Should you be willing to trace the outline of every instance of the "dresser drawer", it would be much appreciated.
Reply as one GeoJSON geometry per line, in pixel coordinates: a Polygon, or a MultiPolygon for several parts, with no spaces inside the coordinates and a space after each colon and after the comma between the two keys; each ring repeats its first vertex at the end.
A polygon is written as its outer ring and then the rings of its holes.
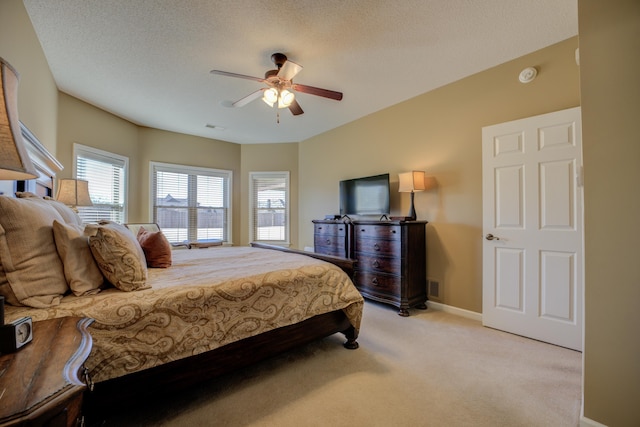
{"type": "Polygon", "coordinates": [[[358,253],[363,253],[376,254],[395,257],[400,256],[402,246],[400,240],[387,240],[367,238],[363,238],[361,234],[356,238],[355,249],[358,253]]]}
{"type": "Polygon", "coordinates": [[[322,245],[315,244],[314,249],[315,252],[320,254],[336,256],[346,258],[347,256],[344,246],[340,246],[322,245]]]}
{"type": "Polygon", "coordinates": [[[344,224],[314,224],[314,234],[318,236],[338,236],[345,237],[347,233],[346,230],[348,225],[344,224]]]}
{"type": "Polygon", "coordinates": [[[346,245],[344,236],[322,235],[314,235],[314,244],[316,247],[321,246],[332,246],[344,251],[346,245]]]}
{"type": "Polygon", "coordinates": [[[318,253],[342,257],[347,258],[351,258],[353,254],[351,249],[352,241],[352,225],[349,223],[329,221],[319,221],[314,221],[314,251],[318,253]]]}
{"type": "Polygon", "coordinates": [[[384,272],[386,273],[400,275],[402,266],[400,258],[390,258],[356,252],[357,267],[358,269],[375,271],[376,272],[384,272]]]}
{"type": "Polygon", "coordinates": [[[390,240],[396,240],[400,241],[401,237],[401,230],[400,226],[394,225],[383,225],[361,224],[357,224],[355,227],[355,235],[356,239],[361,238],[370,238],[390,240]]]}
{"type": "Polygon", "coordinates": [[[401,283],[401,279],[396,276],[392,276],[366,271],[358,270],[355,274],[355,284],[363,290],[372,292],[374,294],[382,293],[390,295],[400,295],[401,283]]]}

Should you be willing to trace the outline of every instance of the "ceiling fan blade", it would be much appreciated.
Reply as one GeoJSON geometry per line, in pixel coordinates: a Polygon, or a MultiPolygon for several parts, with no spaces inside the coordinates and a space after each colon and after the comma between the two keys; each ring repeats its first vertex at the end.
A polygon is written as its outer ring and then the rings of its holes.
{"type": "Polygon", "coordinates": [[[288,107],[291,112],[294,116],[303,114],[304,112],[296,100],[294,99],[292,103],[288,107]]]}
{"type": "Polygon", "coordinates": [[[266,88],[262,88],[258,90],[257,90],[235,102],[231,106],[237,108],[242,107],[257,99],[261,97],[263,93],[266,88]]]}
{"type": "Polygon", "coordinates": [[[284,80],[292,80],[295,75],[301,71],[303,67],[300,65],[288,60],[287,59],[279,70],[277,76],[284,80]]]}
{"type": "Polygon", "coordinates": [[[300,92],[314,95],[336,100],[341,101],[344,95],[340,92],[304,85],[298,84],[293,84],[292,87],[295,90],[300,92]]]}
{"type": "Polygon", "coordinates": [[[212,74],[233,77],[246,79],[260,82],[264,82],[266,80],[263,78],[256,77],[235,73],[218,70],[211,70],[210,73],[212,74]]]}

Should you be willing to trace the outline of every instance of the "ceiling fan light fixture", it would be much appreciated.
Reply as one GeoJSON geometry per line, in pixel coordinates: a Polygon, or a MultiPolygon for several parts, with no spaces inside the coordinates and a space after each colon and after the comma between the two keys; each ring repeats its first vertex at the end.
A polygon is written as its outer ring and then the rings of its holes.
{"type": "Polygon", "coordinates": [[[294,100],[295,96],[294,93],[288,90],[285,89],[281,91],[279,101],[279,108],[286,108],[290,106],[294,100]]]}
{"type": "Polygon", "coordinates": [[[278,101],[278,92],[275,88],[271,88],[264,91],[263,100],[267,105],[271,106],[275,105],[273,104],[278,101]]]}
{"type": "Polygon", "coordinates": [[[287,59],[286,55],[279,53],[274,53],[271,57],[272,61],[276,64],[278,70],[270,70],[265,73],[265,77],[261,78],[219,70],[211,70],[210,74],[246,79],[264,83],[268,86],[257,90],[235,102],[225,102],[221,105],[228,107],[241,107],[261,97],[264,102],[271,107],[276,107],[276,110],[288,108],[295,117],[305,113],[296,100],[294,91],[322,97],[339,101],[343,99],[343,94],[340,92],[299,84],[293,84],[292,79],[302,70],[302,66],[287,59]]]}

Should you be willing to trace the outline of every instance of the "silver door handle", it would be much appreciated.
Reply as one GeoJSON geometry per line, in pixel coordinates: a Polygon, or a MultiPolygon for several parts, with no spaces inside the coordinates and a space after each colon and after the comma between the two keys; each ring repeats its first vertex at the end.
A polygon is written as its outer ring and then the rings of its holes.
{"type": "Polygon", "coordinates": [[[500,240],[500,238],[489,233],[485,236],[486,240],[500,240]]]}

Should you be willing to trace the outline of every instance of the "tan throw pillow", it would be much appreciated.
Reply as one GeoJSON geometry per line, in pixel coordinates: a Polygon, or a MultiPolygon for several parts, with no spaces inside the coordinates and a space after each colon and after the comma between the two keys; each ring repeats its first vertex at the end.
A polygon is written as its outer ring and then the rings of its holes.
{"type": "Polygon", "coordinates": [[[53,207],[63,218],[65,223],[71,224],[82,225],[83,223],[81,217],[69,207],[60,202],[59,202],[52,198],[47,196],[43,197],[31,192],[16,192],[15,195],[19,198],[34,198],[43,199],[53,207]]]}
{"type": "Polygon", "coordinates": [[[132,291],[144,289],[150,287],[146,284],[147,270],[145,256],[135,236],[122,225],[109,221],[103,221],[98,224],[86,224],[85,232],[89,237],[89,245],[94,258],[105,278],[117,288],[124,291],[132,291]]]}
{"type": "Polygon", "coordinates": [[[89,246],[88,237],[83,234],[84,228],[80,226],[72,224],[64,224],[54,219],[53,226],[54,239],[58,253],[62,261],[65,277],[70,288],[75,296],[92,295],[98,293],[104,281],[104,278],[94,259],[89,246]]]}
{"type": "Polygon", "coordinates": [[[74,225],[83,226],[83,221],[75,211],[66,205],[51,198],[45,197],[45,201],[55,208],[63,218],[65,223],[74,225]]]}
{"type": "Polygon", "coordinates": [[[158,268],[166,268],[171,266],[172,262],[171,244],[169,242],[161,231],[155,232],[147,231],[144,227],[140,227],[137,235],[137,239],[141,246],[145,255],[147,267],[158,268]]]}
{"type": "Polygon", "coordinates": [[[62,263],[57,253],[53,235],[52,225],[54,220],[63,221],[59,213],[45,201],[39,197],[19,198],[0,196],[0,261],[2,265],[0,272],[0,291],[8,302],[39,308],[44,308],[59,304],[61,298],[69,289],[64,275],[62,263]]]}

